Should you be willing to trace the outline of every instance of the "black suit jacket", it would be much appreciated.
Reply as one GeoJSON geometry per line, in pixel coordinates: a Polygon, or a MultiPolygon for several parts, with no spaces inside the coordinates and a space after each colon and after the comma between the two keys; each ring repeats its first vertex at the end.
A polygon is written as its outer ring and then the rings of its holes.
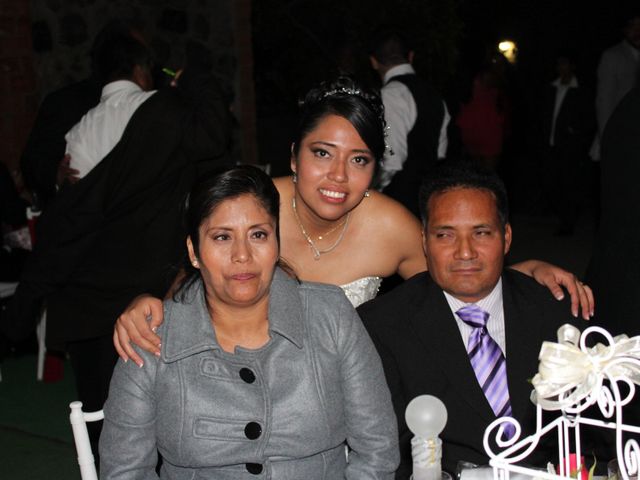
{"type": "MultiPolygon", "coordinates": [[[[454,473],[458,459],[485,465],[488,461],[482,442],[485,427],[496,418],[477,381],[455,320],[442,291],[426,271],[415,276],[391,292],[361,306],[358,311],[381,356],[399,424],[401,456],[401,464],[395,478],[410,478],[412,467],[410,441],[413,435],[408,429],[404,417],[407,404],[417,395],[430,394],[442,399],[448,410],[448,423],[440,436],[443,441],[443,469],[454,473]]],[[[543,287],[530,278],[510,270],[503,273],[503,302],[505,321],[507,372],[513,416],[521,422],[525,436],[535,429],[535,408],[530,400],[531,386],[529,381],[537,371],[538,363],[537,357],[543,340],[555,340],[557,329],[562,324],[573,321],[567,301],[559,302],[543,287]]]]}
{"type": "MultiPolygon", "coordinates": [[[[640,334],[640,324],[637,320],[637,313],[640,308],[640,210],[640,190],[637,183],[640,173],[640,86],[629,92],[620,102],[607,122],[601,142],[601,215],[598,235],[592,258],[587,273],[587,281],[592,287],[597,300],[596,311],[596,320],[615,335],[625,333],[631,336],[640,334]]],[[[640,422],[640,408],[637,416],[640,422]]]]}
{"type": "Polygon", "coordinates": [[[172,282],[184,251],[184,234],[181,227],[181,214],[185,196],[201,170],[226,163],[231,123],[226,101],[213,77],[186,70],[178,87],[159,90],[136,110],[117,145],[88,175],[56,196],[38,221],[36,246],[26,265],[19,285],[0,328],[11,338],[17,340],[26,336],[34,326],[39,302],[47,299],[47,342],[52,346],[62,346],[65,342],[83,340],[111,334],[116,317],[136,295],[146,291],[162,298],[172,282]]]}
{"type": "MultiPolygon", "coordinates": [[[[585,156],[595,133],[596,120],[592,94],[584,87],[574,87],[568,89],[559,110],[556,120],[554,135],[554,146],[567,156],[585,156]]],[[[552,86],[547,89],[545,97],[543,110],[542,133],[545,145],[549,146],[557,88],[552,86]]]]}
{"type": "Polygon", "coordinates": [[[50,93],[43,100],[21,157],[21,168],[27,187],[39,195],[39,201],[45,204],[53,198],[56,192],[56,179],[58,166],[64,155],[66,146],[65,135],[82,117],[90,109],[98,104],[101,94],[101,82],[92,77],[67,86],[50,93]]]}

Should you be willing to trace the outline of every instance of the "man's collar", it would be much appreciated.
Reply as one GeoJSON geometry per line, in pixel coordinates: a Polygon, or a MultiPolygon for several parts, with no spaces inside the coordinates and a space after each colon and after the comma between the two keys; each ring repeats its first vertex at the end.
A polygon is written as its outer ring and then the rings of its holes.
{"type": "Polygon", "coordinates": [[[478,306],[488,312],[495,311],[495,306],[502,303],[502,278],[500,277],[491,292],[485,297],[475,302],[468,303],[457,298],[445,291],[443,292],[452,312],[456,312],[459,309],[472,303],[478,306]]]}
{"type": "MultiPolygon", "coordinates": [[[[168,302],[165,307],[166,315],[173,317],[166,324],[163,336],[164,343],[162,351],[162,360],[168,363],[208,350],[222,350],[217,341],[205,300],[203,283],[199,281],[187,290],[185,303],[168,302]]],[[[295,345],[299,348],[303,348],[303,323],[302,316],[303,310],[297,287],[297,282],[277,267],[274,275],[269,294],[269,332],[280,335],[295,345]]]]}
{"type": "Polygon", "coordinates": [[[568,84],[563,84],[560,78],[558,78],[552,82],[552,85],[556,87],[561,87],[563,86],[569,88],[578,88],[579,86],[577,79],[574,74],[568,84]]]}
{"type": "Polygon", "coordinates": [[[415,74],[415,70],[410,63],[403,63],[405,64],[400,64],[393,67],[388,70],[385,74],[383,80],[383,84],[386,84],[392,77],[401,75],[410,74],[415,74]]]}
{"type": "Polygon", "coordinates": [[[118,80],[108,83],[103,87],[101,95],[101,101],[106,97],[110,96],[117,92],[127,90],[134,91],[138,91],[143,92],[139,85],[134,82],[129,80],[124,79],[122,80],[118,80]]]}

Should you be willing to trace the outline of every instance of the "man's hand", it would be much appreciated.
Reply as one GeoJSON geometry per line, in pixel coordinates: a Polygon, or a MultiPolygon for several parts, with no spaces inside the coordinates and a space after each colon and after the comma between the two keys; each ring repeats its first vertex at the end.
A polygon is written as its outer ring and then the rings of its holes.
{"type": "Polygon", "coordinates": [[[528,260],[530,261],[521,262],[511,267],[527,275],[531,276],[539,283],[547,287],[553,296],[559,300],[563,299],[565,294],[563,290],[563,286],[567,291],[571,298],[571,310],[574,317],[578,317],[581,312],[583,319],[588,320],[594,315],[594,298],[592,290],[588,286],[584,284],[572,273],[546,262],[535,260],[528,260]]]}
{"type": "Polygon", "coordinates": [[[140,295],[134,299],[124,312],[119,316],[114,329],[113,341],[117,352],[124,361],[132,360],[141,367],[143,366],[142,358],[137,354],[130,344],[131,342],[156,356],[160,355],[161,338],[154,333],[156,329],[163,321],[163,306],[162,301],[149,295],[140,295]]]}
{"type": "Polygon", "coordinates": [[[63,186],[66,183],[72,184],[76,183],[79,179],[78,175],[79,171],[74,169],[70,167],[70,162],[71,158],[69,154],[66,154],[60,162],[58,167],[56,179],[56,185],[59,187],[63,186]]]}

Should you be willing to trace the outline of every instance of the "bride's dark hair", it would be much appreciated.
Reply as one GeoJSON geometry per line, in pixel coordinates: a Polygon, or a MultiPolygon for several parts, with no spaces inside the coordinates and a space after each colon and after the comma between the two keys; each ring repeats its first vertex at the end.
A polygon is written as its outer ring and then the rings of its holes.
{"type": "Polygon", "coordinates": [[[362,139],[371,151],[377,161],[382,159],[385,149],[384,132],[385,128],[384,111],[382,102],[378,94],[363,87],[350,77],[342,76],[332,81],[324,82],[309,91],[300,103],[300,117],[294,143],[294,154],[298,154],[299,147],[303,138],[317,127],[319,122],[327,115],[336,115],[344,118],[352,124],[362,139]]]}

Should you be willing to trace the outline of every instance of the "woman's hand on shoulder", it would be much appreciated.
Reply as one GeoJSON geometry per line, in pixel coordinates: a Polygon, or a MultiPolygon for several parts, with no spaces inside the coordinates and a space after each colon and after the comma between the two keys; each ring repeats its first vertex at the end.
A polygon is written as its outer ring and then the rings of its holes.
{"type": "Polygon", "coordinates": [[[126,309],[118,318],[114,328],[113,340],[117,353],[125,362],[130,359],[142,368],[144,364],[142,358],[135,352],[130,343],[132,342],[139,347],[157,356],[160,355],[161,338],[154,332],[163,321],[163,305],[161,300],[146,294],[143,294],[135,298],[126,309]]]}
{"type": "Polygon", "coordinates": [[[564,298],[563,286],[567,291],[571,298],[571,310],[574,317],[578,317],[580,310],[585,320],[589,320],[594,314],[594,297],[591,288],[584,284],[572,273],[549,263],[537,260],[529,260],[510,266],[513,268],[527,275],[532,277],[539,283],[547,287],[556,299],[561,300],[564,298]]]}
{"type": "Polygon", "coordinates": [[[377,192],[374,196],[378,197],[379,205],[376,205],[375,217],[380,227],[380,232],[386,233],[388,247],[387,251],[394,254],[397,259],[396,273],[400,275],[404,280],[428,269],[422,245],[422,226],[416,217],[400,203],[381,193],[377,192]]]}

